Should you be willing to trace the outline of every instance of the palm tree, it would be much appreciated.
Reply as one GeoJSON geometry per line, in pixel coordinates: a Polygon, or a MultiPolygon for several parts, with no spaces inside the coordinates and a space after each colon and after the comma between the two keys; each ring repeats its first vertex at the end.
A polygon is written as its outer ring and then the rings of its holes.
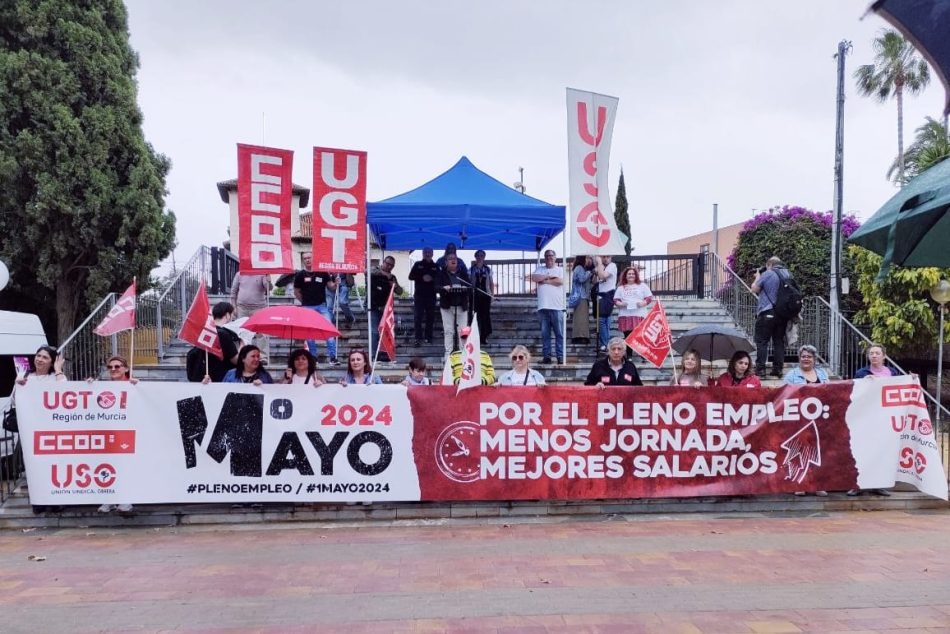
{"type": "Polygon", "coordinates": [[[864,96],[876,96],[881,103],[886,102],[893,94],[897,103],[898,125],[898,173],[897,182],[903,186],[905,167],[903,144],[903,95],[905,90],[914,95],[918,94],[929,84],[930,74],[928,65],[908,41],[897,32],[890,29],[884,29],[879,37],[873,41],[874,63],[860,66],[854,73],[859,92],[864,96]]]}
{"type": "MultiPolygon", "coordinates": [[[[907,149],[903,156],[904,160],[905,178],[909,180],[944,159],[950,157],[950,140],[947,135],[947,130],[944,124],[930,117],[926,117],[926,122],[916,129],[916,136],[914,141],[907,149]]],[[[894,174],[900,169],[900,155],[894,161],[888,171],[888,178],[894,178],[894,174]]]]}

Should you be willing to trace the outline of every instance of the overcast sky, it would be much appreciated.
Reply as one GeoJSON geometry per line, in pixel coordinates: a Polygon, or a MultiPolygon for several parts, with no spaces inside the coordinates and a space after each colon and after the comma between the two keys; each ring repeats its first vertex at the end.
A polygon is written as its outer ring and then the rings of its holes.
{"type": "MultiPolygon", "coordinates": [[[[140,56],[139,97],[147,140],[172,160],[167,204],[178,216],[178,263],[189,257],[201,244],[218,245],[227,238],[228,208],[219,199],[214,183],[236,177],[236,143],[263,144],[295,151],[294,181],[310,188],[313,145],[367,150],[369,201],[395,196],[428,181],[466,155],[482,170],[509,185],[518,179],[518,166],[524,167],[527,193],[555,204],[568,204],[565,91],[568,86],[620,97],[610,164],[611,200],[623,165],[637,254],[664,253],[667,241],[711,229],[713,203],[719,203],[720,227],[750,218],[754,211],[789,203],[824,211],[832,207],[837,43],[850,39],[845,124],[845,208],[865,220],[895,192],[884,176],[896,153],[896,105],[857,96],[851,74],[858,65],[872,62],[871,40],[886,24],[874,14],[861,19],[869,0],[800,0],[796,2],[749,0],[580,1],[550,0],[280,2],[259,0],[127,0],[132,44],[140,56]]],[[[936,79],[922,96],[905,100],[905,145],[926,115],[940,117],[944,89],[936,79]]]]}

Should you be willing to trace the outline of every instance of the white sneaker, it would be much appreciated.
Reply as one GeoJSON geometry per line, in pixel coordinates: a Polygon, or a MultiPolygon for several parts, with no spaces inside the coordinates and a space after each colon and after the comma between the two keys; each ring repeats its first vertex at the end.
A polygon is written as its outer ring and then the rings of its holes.
{"type": "Polygon", "coordinates": [[[109,513],[115,508],[114,505],[108,504],[103,504],[97,509],[99,513],[109,513]]]}
{"type": "Polygon", "coordinates": [[[133,505],[129,504],[120,504],[116,506],[117,511],[124,513],[128,513],[133,511],[133,505]]]}

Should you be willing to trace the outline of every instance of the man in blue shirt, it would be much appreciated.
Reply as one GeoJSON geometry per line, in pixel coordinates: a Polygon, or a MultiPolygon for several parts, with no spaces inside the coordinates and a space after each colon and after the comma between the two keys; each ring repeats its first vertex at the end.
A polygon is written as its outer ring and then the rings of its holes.
{"type": "Polygon", "coordinates": [[[787,323],[774,312],[782,277],[791,276],[778,257],[774,256],[768,259],[765,266],[757,270],[751,289],[758,296],[757,315],[754,334],[756,349],[756,374],[763,379],[766,375],[766,366],[769,345],[771,341],[773,355],[772,376],[781,379],[785,353],[785,336],[787,323]]]}

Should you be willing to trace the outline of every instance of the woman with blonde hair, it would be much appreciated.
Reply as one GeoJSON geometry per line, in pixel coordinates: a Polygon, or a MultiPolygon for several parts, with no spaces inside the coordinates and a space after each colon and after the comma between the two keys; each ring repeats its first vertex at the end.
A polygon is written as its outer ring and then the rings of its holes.
{"type": "Polygon", "coordinates": [[[527,348],[522,345],[515,345],[509,354],[512,364],[512,370],[502,374],[496,385],[509,386],[542,386],[546,385],[544,377],[538,372],[530,368],[531,355],[527,348]]]}
{"type": "Polygon", "coordinates": [[[709,378],[701,370],[701,358],[697,350],[693,349],[688,349],[682,356],[681,364],[678,377],[675,373],[670,385],[696,387],[704,387],[709,385],[709,378]]]}

